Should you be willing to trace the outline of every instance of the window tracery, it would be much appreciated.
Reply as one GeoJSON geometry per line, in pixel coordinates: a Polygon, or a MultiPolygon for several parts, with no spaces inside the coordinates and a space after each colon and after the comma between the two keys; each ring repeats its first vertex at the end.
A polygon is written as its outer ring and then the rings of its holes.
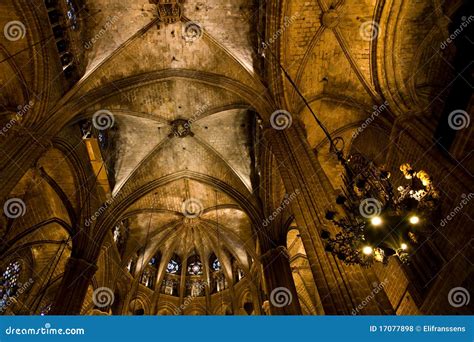
{"type": "Polygon", "coordinates": [[[0,279],[0,310],[4,310],[7,305],[9,298],[15,296],[18,289],[18,280],[21,270],[21,265],[19,261],[15,261],[10,263],[2,274],[2,276],[0,279]]]}
{"type": "Polygon", "coordinates": [[[78,19],[76,11],[73,3],[72,0],[66,0],[66,8],[67,6],[66,13],[67,19],[72,30],[77,30],[78,28],[78,19]]]}
{"type": "Polygon", "coordinates": [[[171,259],[168,264],[166,269],[167,273],[173,274],[177,274],[179,270],[179,265],[175,260],[171,259]]]}
{"type": "Polygon", "coordinates": [[[218,259],[216,258],[212,263],[212,269],[215,271],[220,271],[221,269],[221,265],[218,259]]]}
{"type": "Polygon", "coordinates": [[[199,261],[194,261],[188,265],[188,274],[193,275],[201,275],[203,274],[202,263],[199,261]]]}

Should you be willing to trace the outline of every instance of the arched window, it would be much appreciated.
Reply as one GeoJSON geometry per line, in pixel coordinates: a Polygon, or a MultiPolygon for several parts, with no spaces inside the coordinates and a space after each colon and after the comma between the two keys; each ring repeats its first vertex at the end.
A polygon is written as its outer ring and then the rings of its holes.
{"type": "Polygon", "coordinates": [[[196,261],[189,264],[188,269],[188,273],[191,275],[201,275],[203,272],[202,268],[202,264],[200,261],[196,261]]]}
{"type": "Polygon", "coordinates": [[[150,269],[145,269],[142,274],[140,280],[141,284],[147,287],[152,288],[153,288],[154,284],[153,274],[150,269]]]}
{"type": "Polygon", "coordinates": [[[221,265],[218,259],[216,258],[215,258],[211,265],[212,269],[215,271],[220,271],[221,269],[221,265]]]}
{"type": "Polygon", "coordinates": [[[159,263],[160,257],[159,253],[156,254],[156,255],[151,258],[149,262],[149,266],[154,266],[152,267],[157,268],[159,263]]]}
{"type": "Polygon", "coordinates": [[[141,277],[141,283],[151,289],[154,289],[156,279],[157,275],[157,270],[160,258],[160,254],[158,252],[156,255],[151,258],[144,270],[141,277]]]}
{"type": "Polygon", "coordinates": [[[178,293],[178,284],[177,280],[173,279],[164,279],[161,286],[161,293],[172,296],[179,296],[178,293]]]}
{"type": "Polygon", "coordinates": [[[232,262],[233,268],[234,279],[238,282],[239,281],[245,276],[244,272],[238,262],[233,258],[232,262]]]}
{"type": "Polygon", "coordinates": [[[195,254],[189,258],[188,261],[188,265],[187,269],[188,275],[199,275],[203,274],[203,267],[198,255],[196,254],[195,254]]]}
{"type": "Polygon", "coordinates": [[[171,259],[168,264],[167,267],[166,272],[172,274],[177,274],[179,271],[180,270],[179,263],[173,259],[171,259]]]}
{"type": "Polygon", "coordinates": [[[210,267],[212,271],[212,281],[211,292],[214,293],[219,292],[225,290],[228,286],[227,281],[222,271],[222,266],[219,260],[215,254],[213,253],[210,257],[209,259],[210,267]]]}
{"type": "Polygon", "coordinates": [[[19,261],[15,261],[10,263],[7,267],[5,271],[4,271],[0,280],[0,311],[3,311],[7,305],[9,298],[15,296],[18,289],[18,284],[17,286],[19,275],[21,270],[21,266],[19,261]]]}
{"type": "Polygon", "coordinates": [[[215,283],[215,287],[214,291],[216,292],[220,292],[228,288],[228,283],[223,273],[215,273],[214,276],[215,283]]]}
{"type": "Polygon", "coordinates": [[[78,26],[78,23],[77,14],[73,3],[72,0],[66,0],[67,10],[67,12],[66,13],[69,24],[72,30],[77,30],[78,26]]]}

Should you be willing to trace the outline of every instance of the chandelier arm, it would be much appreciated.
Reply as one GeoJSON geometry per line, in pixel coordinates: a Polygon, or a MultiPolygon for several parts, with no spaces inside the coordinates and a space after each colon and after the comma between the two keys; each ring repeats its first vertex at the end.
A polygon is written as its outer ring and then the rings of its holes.
{"type": "MultiPolygon", "coordinates": [[[[332,137],[327,129],[314,112],[311,107],[309,103],[305,97],[301,92],[289,74],[280,62],[279,58],[275,55],[271,49],[268,49],[269,53],[274,59],[279,67],[282,71],[286,78],[290,83],[299,96],[303,101],[305,105],[308,109],[319,126],[322,130],[328,140],[330,144],[331,149],[336,155],[339,161],[342,165],[346,166],[346,161],[343,154],[342,150],[338,149],[332,137]]],[[[265,41],[259,31],[257,29],[257,34],[261,41],[265,41]]],[[[265,58],[264,54],[261,55],[265,58]]]]}

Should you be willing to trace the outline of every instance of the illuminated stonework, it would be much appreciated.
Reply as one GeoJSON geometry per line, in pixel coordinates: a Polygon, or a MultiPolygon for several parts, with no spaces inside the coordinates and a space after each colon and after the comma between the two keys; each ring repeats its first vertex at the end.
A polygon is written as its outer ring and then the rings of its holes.
{"type": "MultiPolygon", "coordinates": [[[[122,0],[56,0],[32,1],[2,0],[0,11],[2,17],[0,117],[0,205],[3,211],[0,216],[0,314],[5,315],[340,315],[471,315],[471,307],[456,299],[469,292],[470,248],[472,244],[473,163],[472,82],[472,64],[466,53],[471,44],[467,37],[473,26],[468,6],[461,1],[386,1],[122,0]],[[348,196],[343,167],[333,152],[344,148],[343,156],[360,154],[393,175],[384,193],[394,198],[406,192],[408,213],[399,228],[388,211],[372,217],[367,208],[376,206],[380,196],[351,196],[366,193],[373,177],[363,177],[348,196]],[[392,244],[392,251],[412,255],[409,265],[393,258],[386,269],[379,262],[369,269],[343,263],[344,253],[326,253],[326,239],[342,230],[324,215],[332,207],[341,219],[347,208],[363,217],[365,238],[359,246],[362,257],[382,261],[381,244],[392,244]],[[442,198],[433,220],[416,207],[431,180],[442,198]],[[95,305],[101,292],[114,302],[104,307],[95,305]],[[12,202],[26,215],[13,218],[9,207],[12,202]],[[323,124],[335,142],[332,147],[318,121],[323,124]],[[383,231],[403,233],[396,242],[383,231]],[[17,37],[8,27],[20,28],[17,37]]],[[[221,340],[243,334],[242,326],[223,334],[221,340]]],[[[362,163],[357,175],[376,171],[362,163]]],[[[172,334],[187,333],[186,326],[172,334]]]]}

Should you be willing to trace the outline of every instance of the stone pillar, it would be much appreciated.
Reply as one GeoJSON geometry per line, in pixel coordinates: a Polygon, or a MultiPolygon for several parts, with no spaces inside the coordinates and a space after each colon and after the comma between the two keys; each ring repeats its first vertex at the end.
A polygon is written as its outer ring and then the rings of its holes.
{"type": "Polygon", "coordinates": [[[261,256],[261,260],[266,281],[270,305],[270,310],[272,315],[301,315],[302,313],[296,289],[293,278],[288,255],[286,248],[283,245],[269,250],[261,256]]]}
{"type": "Polygon", "coordinates": [[[80,314],[85,297],[92,278],[97,269],[96,265],[83,259],[70,257],[66,265],[65,272],[54,303],[51,314],[54,315],[78,315],[80,314]]]}
{"type": "MultiPolygon", "coordinates": [[[[182,262],[182,266],[180,279],[179,290],[179,295],[180,299],[179,301],[179,305],[183,305],[184,303],[184,298],[186,297],[185,292],[186,294],[186,285],[187,265],[187,258],[185,258],[182,262]]],[[[182,315],[185,313],[183,312],[180,314],[182,315]]]]}

